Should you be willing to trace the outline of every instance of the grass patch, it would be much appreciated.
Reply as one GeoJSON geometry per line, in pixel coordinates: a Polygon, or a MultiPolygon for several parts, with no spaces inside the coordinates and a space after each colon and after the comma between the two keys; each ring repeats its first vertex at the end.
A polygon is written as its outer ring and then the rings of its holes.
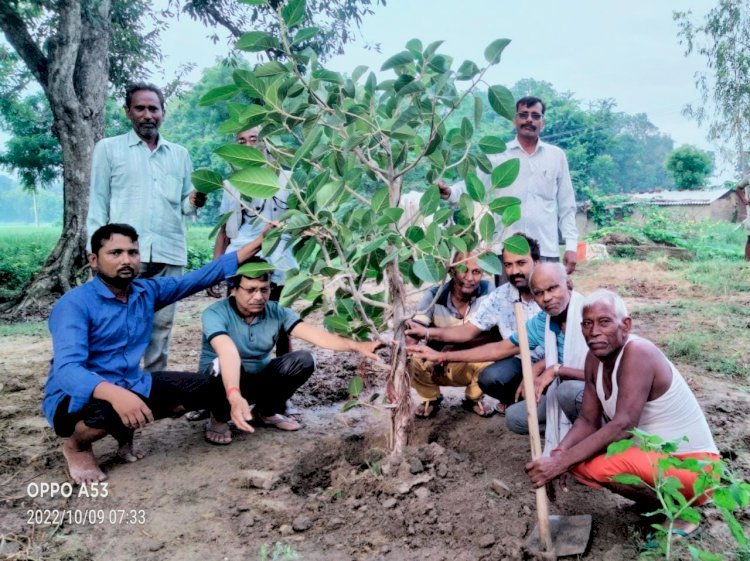
{"type": "MultiPolygon", "coordinates": [[[[60,235],[61,229],[56,226],[42,226],[38,228],[31,226],[0,227],[0,302],[7,301],[15,297],[23,286],[28,282],[39,269],[54,247],[60,235]]],[[[188,253],[188,261],[187,270],[194,270],[212,260],[214,240],[207,237],[212,227],[188,225],[187,231],[188,253]]]]}
{"type": "Polygon", "coordinates": [[[28,336],[31,335],[47,335],[47,321],[34,321],[32,322],[4,323],[0,323],[0,337],[28,336]]]}

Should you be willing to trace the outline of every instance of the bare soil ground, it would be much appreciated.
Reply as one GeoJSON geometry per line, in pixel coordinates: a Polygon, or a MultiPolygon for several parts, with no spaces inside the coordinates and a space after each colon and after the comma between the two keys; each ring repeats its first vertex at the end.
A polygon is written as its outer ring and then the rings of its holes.
{"type": "MultiPolygon", "coordinates": [[[[202,440],[202,424],[179,419],[159,421],[142,431],[141,440],[149,455],[135,465],[117,462],[114,441],[104,440],[95,449],[109,477],[108,497],[30,498],[28,485],[66,481],[58,441],[42,417],[39,406],[51,351],[48,336],[5,336],[0,345],[0,558],[72,560],[194,560],[285,559],[282,544],[306,560],[523,560],[523,544],[535,522],[534,494],[522,469],[529,456],[527,439],[507,432],[501,417],[482,419],[459,408],[461,390],[447,389],[447,403],[434,420],[416,422],[410,449],[400,464],[385,460],[387,414],[367,407],[340,414],[348,380],[356,372],[365,373],[369,392],[383,388],[382,373],[360,364],[356,357],[316,350],[319,371],[294,399],[303,412],[306,429],[292,434],[262,427],[253,434],[236,435],[230,447],[211,446],[202,440]],[[104,511],[103,523],[30,524],[36,509],[69,509],[73,512],[104,511]],[[493,478],[505,483],[509,491],[501,497],[489,488],[493,478]]],[[[651,263],[625,262],[581,268],[574,278],[582,293],[594,288],[593,269],[597,285],[611,287],[626,295],[636,321],[636,332],[661,344],[670,334],[671,323],[652,310],[655,303],[705,297],[684,279],[651,263]]],[[[627,500],[571,483],[569,493],[560,493],[551,511],[563,514],[592,513],[594,522],[591,546],[581,559],[613,561],[637,559],[639,517],[627,500]]],[[[692,364],[678,363],[705,409],[722,454],[746,480],[750,474],[750,401],[746,386],[702,374],[692,364]]],[[[198,361],[200,313],[212,300],[200,295],[182,303],[175,331],[170,368],[194,369],[198,361]]],[[[729,550],[728,533],[709,506],[701,546],[719,552],[729,550]]],[[[750,295],[733,295],[750,308],[750,295]]],[[[747,348],[747,336],[737,338],[747,348]]],[[[697,331],[704,318],[695,318],[697,331]]]]}

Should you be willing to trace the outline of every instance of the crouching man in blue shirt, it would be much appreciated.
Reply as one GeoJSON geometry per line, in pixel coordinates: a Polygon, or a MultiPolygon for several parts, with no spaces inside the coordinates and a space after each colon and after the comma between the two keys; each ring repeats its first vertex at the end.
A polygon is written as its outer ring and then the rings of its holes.
{"type": "Polygon", "coordinates": [[[118,455],[127,461],[135,461],[145,455],[133,442],[134,431],[157,419],[177,415],[186,410],[206,407],[224,399],[223,391],[213,389],[206,376],[180,372],[145,372],[140,367],[140,361],[149,342],[155,311],[211,286],[235,273],[238,265],[259,251],[263,236],[202,268],[183,276],[137,279],[141,258],[135,229],[125,224],[107,224],[93,233],[88,261],[97,275],[85,284],[66,293],[54,306],[49,321],[53,347],[53,356],[43,399],[44,414],[56,433],[65,439],[62,448],[70,477],[80,485],[104,480],[106,476],[99,467],[91,444],[110,433],[120,444],[118,455]]]}

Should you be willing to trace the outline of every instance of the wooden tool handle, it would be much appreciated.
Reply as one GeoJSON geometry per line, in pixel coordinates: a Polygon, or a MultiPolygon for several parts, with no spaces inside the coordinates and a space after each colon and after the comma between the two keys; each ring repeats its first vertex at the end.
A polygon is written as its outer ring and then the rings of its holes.
{"type": "MultiPolygon", "coordinates": [[[[524,389],[532,460],[536,460],[541,457],[542,451],[538,419],[531,359],[528,340],[522,307],[520,303],[515,303],[514,307],[521,357],[524,389]]],[[[549,552],[553,551],[549,522],[548,501],[545,486],[536,489],[536,497],[540,544],[543,550],[549,552]]]]}

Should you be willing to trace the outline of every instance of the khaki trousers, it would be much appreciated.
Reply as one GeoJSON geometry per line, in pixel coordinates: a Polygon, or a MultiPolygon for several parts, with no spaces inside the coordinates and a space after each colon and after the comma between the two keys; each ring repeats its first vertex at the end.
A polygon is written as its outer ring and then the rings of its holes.
{"type": "Polygon", "coordinates": [[[443,365],[413,357],[407,361],[407,368],[411,377],[412,385],[423,401],[431,401],[437,399],[440,395],[440,386],[465,387],[466,398],[473,401],[477,401],[483,397],[483,393],[478,384],[479,374],[493,362],[464,363],[460,362],[448,363],[443,365]]]}

